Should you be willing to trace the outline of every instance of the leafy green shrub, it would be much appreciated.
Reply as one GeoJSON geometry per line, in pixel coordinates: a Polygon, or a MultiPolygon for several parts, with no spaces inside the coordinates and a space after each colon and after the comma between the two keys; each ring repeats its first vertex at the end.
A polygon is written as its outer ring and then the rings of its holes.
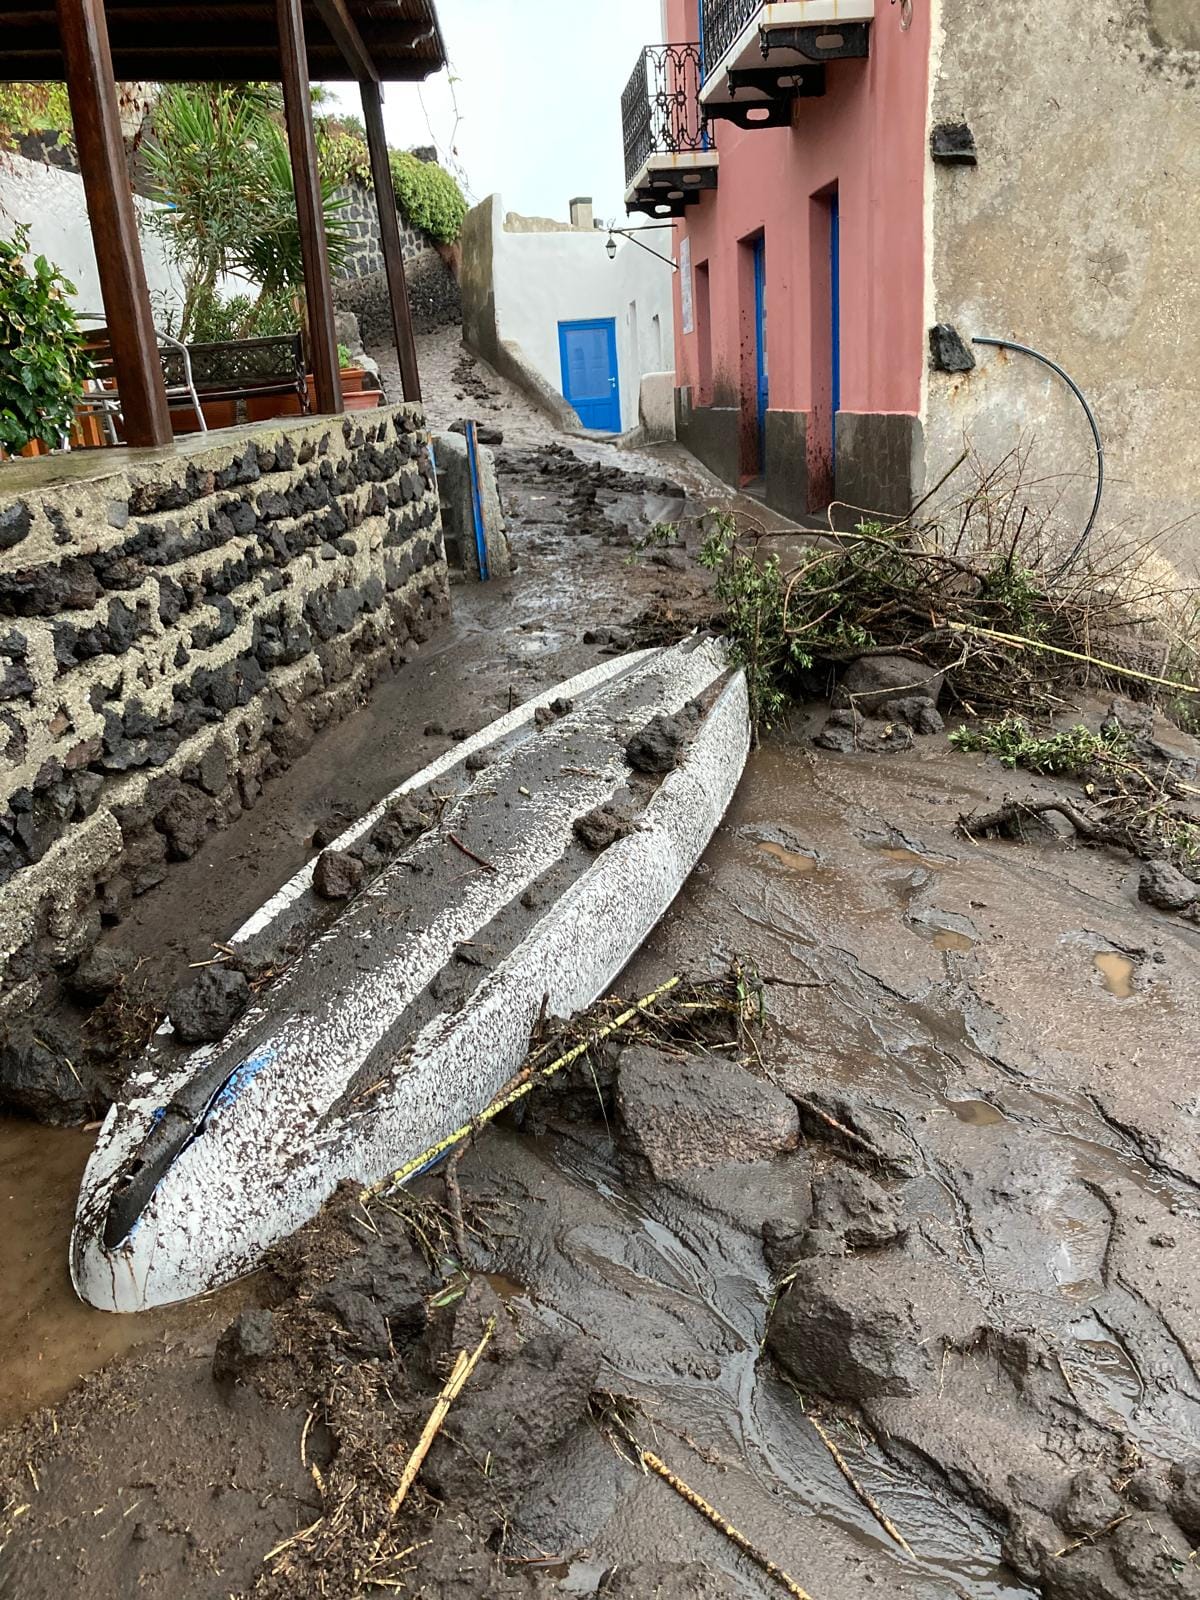
{"type": "Polygon", "coordinates": [[[391,150],[389,156],[393,185],[399,210],[407,221],[441,243],[453,243],[458,239],[468,207],[457,181],[437,163],[421,161],[409,153],[391,150]]]}
{"type": "Polygon", "coordinates": [[[342,119],[323,119],[317,128],[318,163],[322,180],[337,188],[354,182],[367,188],[372,182],[369,151],[364,136],[346,126],[342,119]]]}
{"type": "Polygon", "coordinates": [[[10,241],[0,240],[0,444],[14,454],[35,438],[54,445],[69,431],[90,367],[75,314],[66,297],[75,293],[74,286],[40,254],[29,268],[25,262],[29,230],[22,225],[10,241]]]}
{"type": "Polygon", "coordinates": [[[294,300],[287,294],[259,297],[241,293],[223,301],[215,291],[204,290],[193,304],[191,341],[195,343],[217,343],[298,332],[300,320],[294,300]]]}
{"type": "Polygon", "coordinates": [[[950,743],[959,750],[984,752],[995,755],[1003,766],[1012,769],[1021,766],[1036,773],[1081,776],[1099,764],[1128,761],[1132,753],[1128,737],[1120,728],[1106,727],[1097,734],[1081,723],[1039,738],[1022,717],[1011,715],[973,730],[964,726],[949,734],[950,743]]]}
{"type": "Polygon", "coordinates": [[[0,148],[11,147],[25,134],[48,130],[58,131],[62,136],[62,142],[70,142],[72,126],[71,112],[66,85],[61,83],[0,82],[0,148]]]}

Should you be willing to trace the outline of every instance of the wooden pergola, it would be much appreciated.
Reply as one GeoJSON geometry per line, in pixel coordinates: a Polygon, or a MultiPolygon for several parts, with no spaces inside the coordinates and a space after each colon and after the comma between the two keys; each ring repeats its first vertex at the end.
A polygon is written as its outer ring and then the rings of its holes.
{"type": "Polygon", "coordinates": [[[120,81],[281,82],[302,249],[311,355],[318,413],[342,412],[333,302],[309,81],[355,81],[359,83],[405,400],[421,399],[398,218],[394,200],[382,112],[382,82],[424,80],[447,60],[433,0],[214,0],[207,4],[177,4],[162,0],[0,0],[0,68],[6,81],[66,81],[103,298],[122,400],[127,442],[133,446],[166,446],[172,434],[120,123],[116,85],[120,81]]]}

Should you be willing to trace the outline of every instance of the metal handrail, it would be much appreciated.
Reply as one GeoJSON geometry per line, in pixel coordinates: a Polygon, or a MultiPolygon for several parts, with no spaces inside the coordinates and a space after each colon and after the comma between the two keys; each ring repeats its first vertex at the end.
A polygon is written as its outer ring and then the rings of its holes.
{"type": "MultiPolygon", "coordinates": [[[[159,348],[164,346],[178,353],[181,359],[184,382],[179,385],[166,384],[167,400],[186,398],[190,399],[200,432],[209,432],[194,381],[188,348],[178,340],[156,329],[155,336],[159,348]]],[[[89,413],[99,412],[107,425],[111,443],[117,443],[114,416],[121,411],[119,386],[112,389],[101,388],[93,391],[86,391],[78,407],[81,411],[89,413]]],[[[103,328],[107,328],[107,318],[103,313],[77,312],[77,321],[97,324],[103,328]]]]}
{"type": "Polygon", "coordinates": [[[702,0],[704,75],[705,81],[718,68],[726,54],[758,12],[763,9],[764,0],[702,0]]]}
{"type": "Polygon", "coordinates": [[[680,43],[646,47],[641,53],[622,97],[626,183],[631,182],[650,156],[708,149],[707,125],[699,99],[702,76],[702,52],[699,43],[680,43]]]}

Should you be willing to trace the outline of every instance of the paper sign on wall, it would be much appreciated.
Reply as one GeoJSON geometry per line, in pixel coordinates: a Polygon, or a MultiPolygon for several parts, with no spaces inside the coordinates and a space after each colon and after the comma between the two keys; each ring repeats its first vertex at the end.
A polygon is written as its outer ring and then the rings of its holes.
{"type": "Polygon", "coordinates": [[[681,291],[682,331],[686,336],[694,332],[693,283],[690,240],[690,236],[685,236],[681,241],[679,253],[679,268],[681,291]]]}

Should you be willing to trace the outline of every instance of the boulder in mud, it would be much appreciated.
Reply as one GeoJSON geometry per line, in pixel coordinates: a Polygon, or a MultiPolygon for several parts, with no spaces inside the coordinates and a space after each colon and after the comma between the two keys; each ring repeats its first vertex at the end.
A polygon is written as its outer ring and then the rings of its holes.
{"type": "Polygon", "coordinates": [[[1188,1461],[1174,1463],[1170,1470],[1171,1493],[1170,1506],[1173,1517],[1181,1529],[1192,1539],[1200,1543],[1200,1459],[1194,1458],[1188,1461]]]}
{"type": "Polygon", "coordinates": [[[222,1038],[249,1003],[251,989],[243,972],[229,965],[215,964],[204,969],[195,977],[177,987],[168,1001],[168,1014],[176,1034],[184,1043],[195,1044],[213,1042],[222,1038]]]}
{"type": "Polygon", "coordinates": [[[835,712],[823,729],[813,740],[817,747],[840,753],[892,754],[910,749],[915,741],[912,729],[906,723],[872,718],[856,719],[846,712],[840,713],[835,712]]]}
{"type": "Polygon", "coordinates": [[[791,1271],[802,1257],[804,1244],[809,1230],[809,1217],[778,1215],[764,1219],[761,1230],[764,1257],[768,1265],[778,1277],[791,1271]]]}
{"type": "Polygon", "coordinates": [[[687,730],[679,718],[658,713],[628,741],[625,752],[627,763],[637,771],[652,775],[664,774],[673,770],[678,763],[687,737],[687,730]]]}
{"type": "Polygon", "coordinates": [[[76,1042],[47,1017],[35,1023],[21,1018],[0,1035],[0,1107],[43,1123],[66,1126],[82,1123],[99,1108],[101,1099],[87,1072],[76,1064],[80,1053],[76,1042]]]}
{"type": "Polygon", "coordinates": [[[326,849],[319,858],[314,869],[313,884],[314,891],[323,898],[331,901],[346,900],[352,897],[361,886],[365,876],[365,869],[362,859],[345,851],[326,849]]]}
{"type": "Polygon", "coordinates": [[[933,699],[927,695],[912,695],[885,702],[880,713],[881,719],[886,722],[902,723],[919,735],[927,736],[943,732],[945,727],[944,721],[933,699]]]}
{"type": "Polygon", "coordinates": [[[936,1386],[943,1348],[969,1342],[979,1323],[958,1279],[935,1262],[892,1254],[804,1262],[775,1305],[768,1324],[767,1343],[777,1361],[805,1393],[850,1403],[885,1396],[910,1398],[936,1386]]]}
{"type": "Polygon", "coordinates": [[[849,666],[836,691],[835,704],[850,705],[867,715],[877,715],[888,702],[915,697],[924,697],[936,706],[942,693],[944,674],[924,662],[910,657],[887,655],[874,655],[860,658],[849,666]]]}
{"type": "Polygon", "coordinates": [[[680,1173],[728,1164],[761,1161],[797,1147],[799,1140],[799,1114],[789,1099],[770,1085],[712,1056],[675,1057],[652,1049],[637,1047],[622,1052],[617,1071],[617,1111],[627,1148],[647,1163],[656,1181],[665,1181],[680,1173]]]}
{"type": "Polygon", "coordinates": [[[1141,870],[1138,888],[1139,899],[1165,911],[1176,912],[1185,910],[1200,899],[1200,886],[1167,861],[1151,861],[1144,864],[1141,870]]]}
{"type": "Polygon", "coordinates": [[[518,1354],[498,1363],[481,1362],[457,1401],[421,1472],[426,1482],[439,1497],[467,1502],[484,1493],[503,1504],[516,1498],[552,1454],[584,1419],[600,1370],[601,1348],[588,1337],[543,1331],[527,1339],[518,1354]]]}
{"type": "Polygon", "coordinates": [[[132,952],[121,946],[96,946],[80,958],[66,983],[74,999],[88,1005],[100,1004],[132,972],[136,964],[136,959],[132,952]]]}
{"type": "Polygon", "coordinates": [[[1068,1533],[1082,1537],[1090,1536],[1109,1526],[1125,1510],[1121,1498],[1113,1489],[1107,1476],[1096,1467],[1082,1469],[1074,1475],[1058,1508],[1056,1519],[1068,1533]]]}
{"type": "Polygon", "coordinates": [[[251,1309],[243,1312],[224,1330],[217,1342],[213,1357],[212,1370],[214,1380],[219,1383],[244,1381],[274,1350],[273,1312],[263,1309],[251,1309]]]}
{"type": "Polygon", "coordinates": [[[811,1225],[803,1241],[800,1254],[805,1257],[848,1255],[857,1251],[883,1248],[902,1240],[909,1230],[901,1202],[869,1175],[851,1167],[837,1167],[818,1176],[813,1185],[813,1212],[811,1225]]]}

